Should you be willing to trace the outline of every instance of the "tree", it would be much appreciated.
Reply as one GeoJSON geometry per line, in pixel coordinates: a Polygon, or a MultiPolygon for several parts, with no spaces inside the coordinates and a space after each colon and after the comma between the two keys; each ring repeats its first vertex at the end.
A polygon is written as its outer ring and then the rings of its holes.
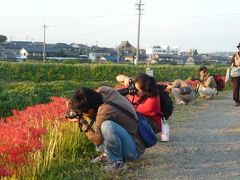
{"type": "Polygon", "coordinates": [[[193,56],[198,56],[198,52],[196,48],[193,53],[193,56]]]}
{"type": "Polygon", "coordinates": [[[7,41],[7,37],[3,35],[0,35],[0,43],[3,43],[7,41]]]}

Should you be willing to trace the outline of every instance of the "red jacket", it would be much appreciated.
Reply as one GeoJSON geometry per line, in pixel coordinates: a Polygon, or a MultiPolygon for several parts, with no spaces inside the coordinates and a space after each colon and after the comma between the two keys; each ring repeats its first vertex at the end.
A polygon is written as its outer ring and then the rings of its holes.
{"type": "Polygon", "coordinates": [[[136,110],[145,116],[150,117],[156,124],[159,132],[160,130],[161,132],[161,125],[162,113],[161,109],[160,100],[159,96],[149,97],[144,100],[144,101],[139,104],[136,103],[139,102],[140,98],[141,97],[128,95],[128,97],[129,101],[133,104],[137,104],[138,105],[134,105],[136,110]]]}

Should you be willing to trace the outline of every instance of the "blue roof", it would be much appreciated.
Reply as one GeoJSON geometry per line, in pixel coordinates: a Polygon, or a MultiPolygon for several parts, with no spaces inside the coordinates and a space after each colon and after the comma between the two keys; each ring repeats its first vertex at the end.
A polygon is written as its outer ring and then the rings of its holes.
{"type": "MultiPolygon", "coordinates": [[[[118,57],[117,56],[113,56],[109,55],[111,56],[102,56],[108,61],[112,61],[117,62],[118,61],[118,57]]],[[[123,61],[123,59],[121,58],[119,58],[119,61],[123,61]]]]}

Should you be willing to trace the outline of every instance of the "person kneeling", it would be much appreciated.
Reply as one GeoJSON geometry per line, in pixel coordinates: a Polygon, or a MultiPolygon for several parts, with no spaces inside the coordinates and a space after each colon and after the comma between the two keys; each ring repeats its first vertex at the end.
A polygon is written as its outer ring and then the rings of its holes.
{"type": "Polygon", "coordinates": [[[187,83],[187,82],[180,79],[177,79],[169,84],[167,88],[170,89],[175,99],[176,103],[176,104],[181,105],[193,104],[195,100],[196,96],[194,91],[190,84],[187,83]]]}
{"type": "Polygon", "coordinates": [[[207,67],[203,66],[199,68],[199,73],[200,77],[199,84],[199,88],[198,90],[200,97],[208,99],[212,99],[215,95],[217,95],[218,92],[216,88],[217,86],[216,82],[213,76],[208,73],[207,67]]]}
{"type": "Polygon", "coordinates": [[[126,98],[122,96],[114,89],[110,87],[104,86],[96,90],[91,89],[84,87],[77,90],[73,95],[69,103],[69,108],[77,113],[81,114],[88,117],[94,122],[93,127],[83,120],[81,121],[81,125],[82,129],[86,134],[89,140],[93,142],[97,147],[103,151],[101,155],[92,160],[92,162],[101,162],[106,161],[105,169],[108,171],[115,171],[124,168],[124,162],[127,160],[136,160],[144,153],[145,149],[143,142],[139,134],[136,121],[137,115],[134,108],[131,104],[126,98]],[[120,106],[125,108],[135,116],[135,119],[131,118],[113,106],[105,102],[112,102],[120,106]]]}

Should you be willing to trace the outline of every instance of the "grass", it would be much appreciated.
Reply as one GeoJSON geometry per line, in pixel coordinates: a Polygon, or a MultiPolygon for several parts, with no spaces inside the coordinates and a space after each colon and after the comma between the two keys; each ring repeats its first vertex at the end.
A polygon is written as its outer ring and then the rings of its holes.
{"type": "Polygon", "coordinates": [[[18,178],[21,179],[27,179],[31,180],[44,179],[48,180],[57,179],[63,179],[76,180],[80,178],[83,179],[109,179],[110,177],[106,172],[102,170],[101,166],[94,164],[90,163],[90,159],[96,155],[95,148],[93,144],[87,140],[85,134],[80,133],[78,129],[77,124],[73,123],[62,123],[58,122],[53,125],[48,124],[48,132],[45,136],[43,140],[45,144],[45,149],[30,155],[32,160],[32,164],[23,166],[19,169],[18,178]]]}

